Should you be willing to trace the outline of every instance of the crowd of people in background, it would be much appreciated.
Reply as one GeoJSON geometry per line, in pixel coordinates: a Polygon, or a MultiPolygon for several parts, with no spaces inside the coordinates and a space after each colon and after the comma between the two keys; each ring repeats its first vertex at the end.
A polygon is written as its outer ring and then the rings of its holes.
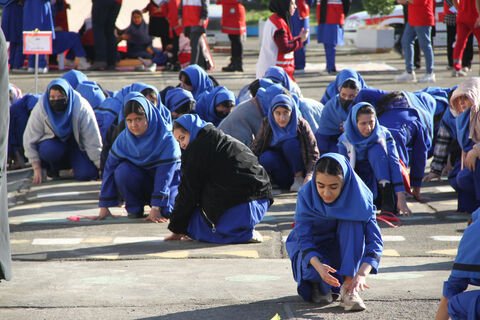
{"type": "MultiPolygon", "coordinates": [[[[165,59],[178,58],[176,26],[182,27],[192,46],[190,65],[179,70],[178,82],[162,88],[135,82],[116,91],[102,87],[79,70],[71,70],[51,82],[41,95],[24,94],[14,84],[10,84],[9,167],[13,169],[32,164],[34,185],[57,178],[62,170],[71,170],[74,179],[81,181],[101,179],[98,221],[112,216],[109,208],[123,205],[129,218],[141,218],[158,223],[167,222],[171,235],[164,240],[191,239],[215,243],[262,242],[262,236],[255,228],[274,201],[272,189],[298,192],[293,228],[285,243],[299,295],[308,302],[329,303],[339,298],[346,311],[366,310],[359,292],[368,288],[366,280],[368,274],[377,272],[384,245],[376,219],[413,214],[406,201],[408,193],[417,201],[428,201],[421,193],[422,183],[445,176],[458,195],[458,211],[472,214],[472,224],[466,229],[450,278],[446,281],[437,319],[480,317],[480,291],[463,292],[469,283],[479,285],[478,235],[480,199],[480,78],[468,78],[452,88],[426,87],[416,92],[379,90],[368,85],[356,70],[342,69],[327,87],[321,102],[304,97],[292,74],[298,71],[294,51],[304,56],[303,48],[309,34],[307,24],[308,4],[285,0],[271,0],[270,7],[273,13],[267,22],[257,67],[257,77],[237,95],[204,70],[208,68],[201,42],[208,18],[206,0],[177,2],[176,25],[170,23],[171,1],[158,6],[152,1],[144,10],[153,18],[148,27],[140,11],[133,11],[131,24],[120,37],[128,42],[126,56],[152,60],[154,66],[164,53],[151,46],[152,37],[159,36],[172,51],[165,59]],[[430,173],[424,176],[428,157],[433,157],[430,173]],[[168,24],[172,33],[157,32],[168,24]]],[[[94,0],[92,12],[94,55],[93,69],[111,69],[116,63],[116,38],[112,36],[121,0],[94,0]]],[[[319,41],[325,44],[328,74],[336,73],[334,47],[342,41],[341,26],[349,3],[342,1],[319,1],[319,41]]],[[[427,73],[422,82],[434,82],[430,36],[431,18],[417,26],[414,9],[410,13],[403,40],[406,62],[405,81],[414,78],[411,47],[416,34],[425,56],[427,73]]],[[[232,43],[232,58],[225,71],[239,71],[243,69],[238,35],[244,32],[244,24],[226,26],[232,43]]],[[[51,14],[50,19],[42,19],[55,34],[55,40],[68,39],[75,57],[87,57],[86,51],[78,47],[79,36],[56,30],[51,14]]],[[[452,60],[453,71],[460,75],[463,49],[477,15],[457,38],[452,60]]],[[[31,5],[43,5],[43,13],[66,9],[43,1],[13,1],[9,10],[27,13],[31,5]]],[[[13,40],[10,55],[12,68],[20,68],[17,46],[13,40]]],[[[241,6],[221,0],[229,12],[244,12],[241,6]]],[[[462,2],[454,1],[458,9],[457,26],[462,23],[462,2]]],[[[176,70],[178,61],[170,60],[176,70]]],[[[418,4],[409,0],[409,6],[418,4]]]]}

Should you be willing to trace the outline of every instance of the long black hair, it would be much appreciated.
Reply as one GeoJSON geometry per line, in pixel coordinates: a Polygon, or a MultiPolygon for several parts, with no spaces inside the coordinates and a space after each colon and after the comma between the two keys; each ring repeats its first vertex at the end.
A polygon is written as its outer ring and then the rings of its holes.
{"type": "Polygon", "coordinates": [[[333,158],[326,156],[319,159],[315,166],[315,172],[318,173],[322,173],[330,175],[342,177],[343,180],[343,170],[339,162],[337,161],[333,158]]]}
{"type": "Polygon", "coordinates": [[[290,29],[291,28],[290,17],[289,8],[292,0],[270,0],[269,9],[271,11],[278,14],[281,18],[285,20],[290,29]]]}

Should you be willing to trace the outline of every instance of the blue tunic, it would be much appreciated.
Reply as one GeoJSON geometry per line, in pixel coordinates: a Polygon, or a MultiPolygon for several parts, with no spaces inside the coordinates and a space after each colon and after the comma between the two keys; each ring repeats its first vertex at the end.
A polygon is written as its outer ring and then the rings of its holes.
{"type": "Polygon", "coordinates": [[[32,31],[38,28],[41,31],[51,31],[53,39],[55,39],[55,32],[54,30],[55,26],[53,20],[51,5],[49,0],[26,0],[24,5],[23,12],[23,31],[32,31]]]}

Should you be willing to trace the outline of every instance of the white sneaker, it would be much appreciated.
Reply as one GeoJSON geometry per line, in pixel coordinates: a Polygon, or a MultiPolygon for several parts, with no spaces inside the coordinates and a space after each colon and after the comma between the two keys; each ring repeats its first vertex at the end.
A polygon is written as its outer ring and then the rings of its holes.
{"type": "Polygon", "coordinates": [[[302,177],[295,177],[294,182],[291,186],[290,189],[291,192],[298,192],[303,185],[304,178],[302,177]]]}
{"type": "Polygon", "coordinates": [[[413,71],[410,73],[409,73],[406,71],[400,75],[395,77],[394,80],[398,82],[416,82],[416,76],[414,71],[413,71]]]}
{"type": "Polygon", "coordinates": [[[436,81],[435,76],[434,72],[425,74],[425,76],[419,79],[418,78],[418,82],[423,83],[432,83],[436,81]]]}
{"type": "Polygon", "coordinates": [[[452,73],[452,77],[463,77],[467,76],[467,74],[464,70],[460,69],[460,70],[453,69],[452,73]]]}
{"type": "Polygon", "coordinates": [[[152,72],[156,72],[157,67],[156,63],[152,63],[152,65],[147,68],[146,67],[146,71],[150,72],[154,73],[152,72]]]}
{"type": "Polygon", "coordinates": [[[466,66],[464,68],[463,66],[461,70],[465,72],[469,72],[470,70],[470,68],[466,66]]]}
{"type": "Polygon", "coordinates": [[[250,243],[259,243],[263,242],[263,236],[257,230],[253,230],[252,238],[247,242],[250,243]]]}
{"type": "Polygon", "coordinates": [[[70,67],[74,67],[75,65],[75,64],[74,60],[69,59],[65,59],[64,64],[66,66],[70,67]]]}
{"type": "Polygon", "coordinates": [[[343,285],[342,286],[340,290],[341,301],[340,302],[340,306],[345,308],[343,309],[346,311],[361,311],[366,310],[366,307],[363,301],[356,290],[354,293],[350,294],[347,293],[343,285]]]}
{"type": "Polygon", "coordinates": [[[328,304],[332,303],[334,299],[333,298],[331,291],[326,295],[324,295],[320,294],[319,290],[318,285],[317,283],[313,283],[312,286],[312,302],[317,303],[324,303],[328,304]]]}
{"type": "Polygon", "coordinates": [[[91,66],[91,64],[87,61],[86,57],[79,57],[78,60],[78,70],[88,70],[91,66]]]}

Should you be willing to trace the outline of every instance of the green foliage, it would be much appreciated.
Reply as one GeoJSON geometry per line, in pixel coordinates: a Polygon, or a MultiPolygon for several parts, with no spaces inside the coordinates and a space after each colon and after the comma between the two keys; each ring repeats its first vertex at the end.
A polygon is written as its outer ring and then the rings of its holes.
{"type": "Polygon", "coordinates": [[[368,14],[372,16],[374,15],[378,15],[383,16],[388,15],[392,13],[394,9],[396,4],[395,0],[362,0],[363,5],[368,14]]]}

